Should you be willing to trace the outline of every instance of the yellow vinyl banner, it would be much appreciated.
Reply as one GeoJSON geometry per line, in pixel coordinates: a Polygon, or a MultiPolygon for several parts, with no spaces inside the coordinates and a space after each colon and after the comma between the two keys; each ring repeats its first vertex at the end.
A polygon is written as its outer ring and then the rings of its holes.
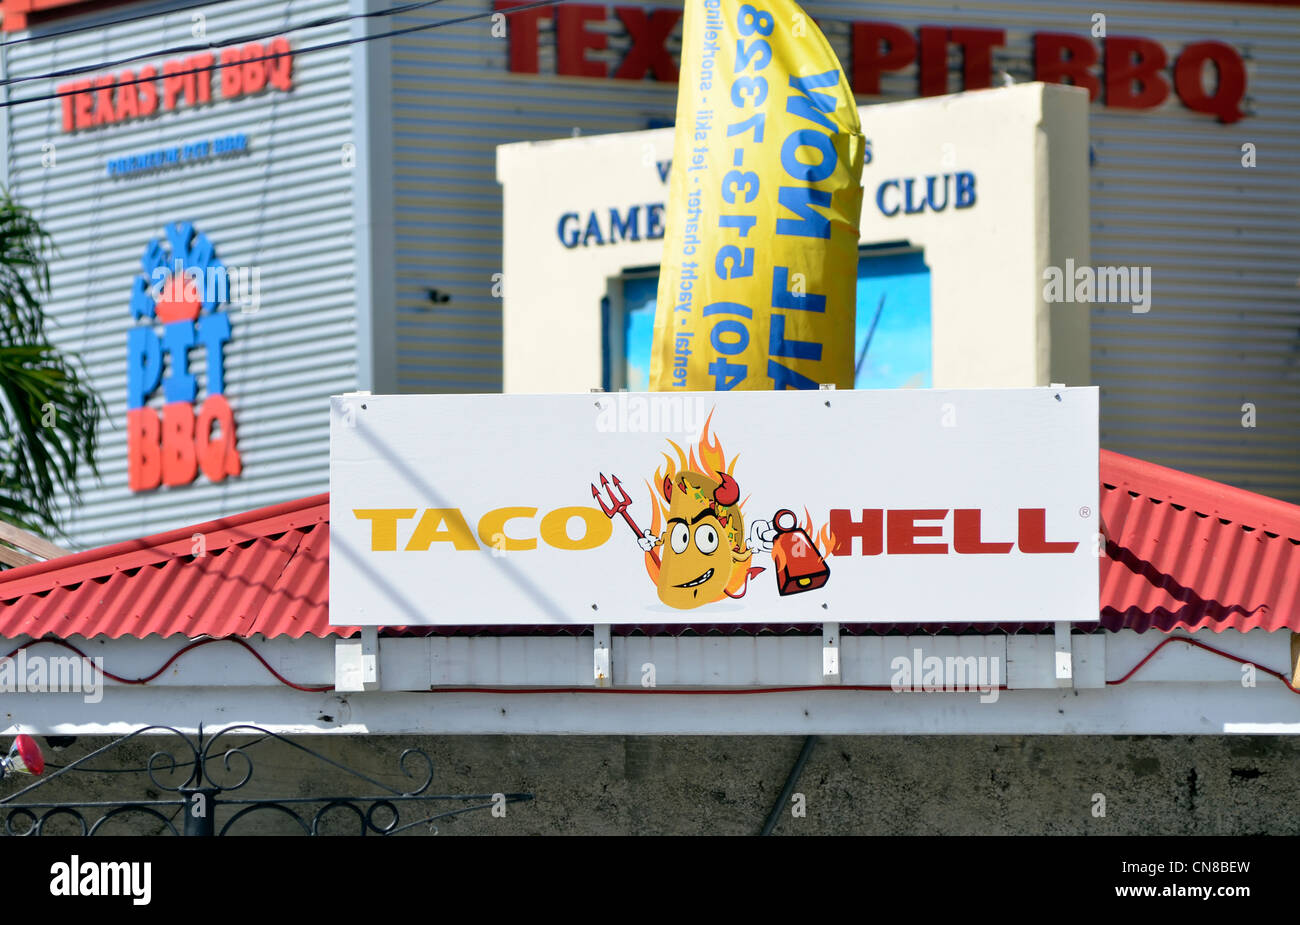
{"type": "Polygon", "coordinates": [[[864,144],[855,102],[839,61],[819,28],[793,0],[686,0],[675,140],[650,370],[651,390],[813,389],[824,383],[845,389],[853,388],[856,283],[864,144]]]}

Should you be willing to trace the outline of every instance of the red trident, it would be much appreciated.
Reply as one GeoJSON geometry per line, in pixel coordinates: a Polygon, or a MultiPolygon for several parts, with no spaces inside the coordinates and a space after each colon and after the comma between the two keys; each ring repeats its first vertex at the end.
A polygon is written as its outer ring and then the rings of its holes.
{"type": "Polygon", "coordinates": [[[597,489],[596,485],[591,485],[592,495],[598,502],[605,515],[612,520],[616,514],[620,514],[639,539],[644,535],[627,511],[632,501],[616,475],[612,476],[613,484],[611,489],[609,482],[602,473],[600,478],[601,489],[597,489]],[[601,493],[602,489],[608,493],[611,505],[607,506],[601,493]]]}

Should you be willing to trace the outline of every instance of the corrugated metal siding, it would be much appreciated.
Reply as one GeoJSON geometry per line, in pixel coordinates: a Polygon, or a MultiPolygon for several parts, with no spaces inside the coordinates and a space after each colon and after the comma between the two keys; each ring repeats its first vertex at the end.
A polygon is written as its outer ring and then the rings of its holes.
{"type": "MultiPolygon", "coordinates": [[[[294,57],[292,89],[164,112],[148,119],[68,133],[61,131],[61,100],[34,103],[5,109],[10,142],[6,166],[14,196],[38,215],[60,250],[52,266],[53,298],[48,308],[57,344],[79,352],[107,406],[99,456],[102,484],[83,478],[84,503],[68,521],[74,546],[98,545],[323,491],[328,487],[328,395],[357,387],[352,171],[342,165],[341,146],[352,134],[350,50],[346,47],[294,57]],[[131,282],[148,239],[162,237],[165,223],[187,220],[211,238],[224,265],[261,267],[261,309],[247,314],[227,305],[233,334],[225,349],[226,394],[234,413],[243,475],[214,485],[200,472],[193,484],[134,494],[127,489],[126,416],[126,346],[131,282]],[[252,153],[143,176],[108,178],[105,160],[239,131],[248,134],[252,153]],[[56,166],[46,169],[40,163],[43,142],[56,144],[56,166]]],[[[16,77],[198,43],[191,33],[190,8],[129,24],[13,46],[5,51],[5,76],[16,77]]],[[[270,5],[257,0],[236,0],[202,7],[210,41],[265,32],[348,11],[341,0],[306,0],[270,5]]],[[[149,6],[132,4],[89,17],[58,19],[43,28],[52,31],[139,13],[149,6]]],[[[292,48],[348,37],[349,24],[290,33],[292,48]]],[[[53,92],[60,81],[38,81],[7,88],[12,99],[53,92]]],[[[196,405],[207,395],[201,350],[191,356],[200,385],[196,405]]],[[[129,66],[160,65],[176,55],[160,54],[129,66]]],[[[86,77],[118,72],[121,67],[99,69],[86,77]]],[[[161,408],[161,387],[148,404],[161,408]]]]}
{"type": "MultiPolygon", "coordinates": [[[[498,144],[570,135],[575,127],[585,134],[645,129],[648,119],[674,116],[676,85],[554,77],[554,27],[544,19],[539,26],[540,75],[511,74],[507,71],[508,40],[491,35],[491,21],[484,19],[393,39],[394,162],[398,297],[398,382],[403,392],[495,391],[501,389],[501,316],[499,299],[492,296],[493,274],[501,271],[502,194],[495,180],[495,149],[498,144]],[[426,295],[430,286],[450,293],[451,301],[433,306],[426,295]]],[[[394,19],[398,28],[490,10],[490,0],[456,0],[394,19]]],[[[622,50],[605,55],[612,66],[622,59],[622,50]]]]}
{"type": "MultiPolygon", "coordinates": [[[[1291,501],[1300,501],[1300,291],[1296,287],[1300,234],[1300,105],[1300,11],[1254,4],[1142,2],[1105,9],[1108,34],[1154,38],[1174,57],[1187,42],[1224,40],[1246,55],[1251,116],[1230,126],[1184,108],[1173,95],[1159,110],[1138,112],[1092,107],[1092,260],[1095,265],[1150,266],[1154,293],[1150,313],[1138,315],[1116,305],[1093,307],[1093,383],[1101,386],[1103,446],[1291,501]],[[1249,400],[1257,407],[1257,427],[1243,430],[1241,405],[1249,400]],[[1241,144],[1257,144],[1258,167],[1241,167],[1241,144]]],[[[405,391],[458,391],[499,387],[500,307],[490,294],[492,273],[499,271],[501,196],[494,175],[494,147],[500,143],[645,128],[649,119],[674,117],[676,86],[655,83],[556,77],[553,24],[539,23],[539,76],[507,72],[507,41],[492,37],[487,19],[395,39],[393,60],[400,331],[399,380],[405,391]],[[432,307],[424,291],[429,285],[450,291],[453,301],[432,307]]],[[[993,67],[1020,81],[1032,79],[1032,34],[1043,30],[1089,35],[1095,3],[936,3],[809,1],[803,5],[822,25],[844,64],[849,65],[849,21],[879,20],[913,30],[922,25],[971,25],[1006,30],[1005,46],[994,51],[993,67]]],[[[860,99],[863,105],[916,96],[916,67],[882,76],[883,97],[860,99]]],[[[398,19],[402,26],[489,9],[489,0],[464,0],[398,19]]],[[[606,23],[611,48],[588,56],[617,66],[628,45],[620,23],[606,23]]],[[[960,87],[961,54],[950,48],[950,87],[960,87]]],[[[677,54],[680,26],[668,46],[677,54]]]]}

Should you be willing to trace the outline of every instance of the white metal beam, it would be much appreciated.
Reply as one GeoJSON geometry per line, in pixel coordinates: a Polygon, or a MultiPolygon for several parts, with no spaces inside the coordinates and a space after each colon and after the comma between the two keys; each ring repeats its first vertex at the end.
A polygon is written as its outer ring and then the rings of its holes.
{"type": "MultiPolygon", "coordinates": [[[[98,693],[0,693],[0,717],[42,733],[90,735],[166,721],[188,729],[200,722],[256,722],[282,731],[456,733],[798,734],[817,733],[1073,733],[1161,734],[1300,731],[1300,700],[1273,678],[1161,634],[1118,633],[1076,634],[1070,638],[1074,688],[1057,688],[1054,635],[838,636],[839,688],[825,684],[824,636],[753,636],[609,637],[610,689],[594,685],[592,637],[434,637],[377,639],[372,689],[310,693],[287,687],[237,642],[217,641],[188,652],[145,686],[103,682],[98,693]],[[1164,645],[1129,682],[1107,685],[1125,675],[1163,641],[1164,645]],[[807,686],[811,691],[742,694],[735,690],[807,686]],[[966,683],[960,692],[944,686],[954,668],[966,683]],[[577,693],[510,691],[520,687],[569,689],[577,693]],[[655,688],[699,693],[657,693],[641,686],[649,675],[655,688]],[[449,693],[446,688],[480,688],[483,692],[449,693]]],[[[252,639],[248,642],[277,673],[301,687],[329,687],[336,678],[337,639],[252,639]]],[[[109,671],[131,679],[151,674],[189,640],[152,638],[70,640],[109,671]]],[[[1289,667],[1290,633],[1199,633],[1207,644],[1279,671],[1289,667]]],[[[44,640],[26,649],[26,657],[67,658],[70,651],[44,640]]],[[[365,656],[365,637],[350,642],[358,655],[365,656]]],[[[7,640],[0,651],[7,651],[24,640],[7,640]]]]}
{"type": "Polygon", "coordinates": [[[491,734],[770,735],[843,734],[903,735],[1110,734],[1300,734],[1300,700],[1275,679],[1265,677],[1254,690],[1235,684],[1173,683],[1129,684],[1109,689],[1003,691],[995,702],[984,702],[975,694],[865,692],[839,689],[771,694],[719,694],[690,696],[596,690],[568,694],[422,693],[303,694],[286,688],[223,690],[218,699],[211,690],[127,688],[91,706],[70,695],[41,694],[5,698],[0,737],[20,731],[50,735],[116,735],[150,724],[163,724],[193,732],[200,721],[209,729],[244,721],[285,734],[491,734]]]}

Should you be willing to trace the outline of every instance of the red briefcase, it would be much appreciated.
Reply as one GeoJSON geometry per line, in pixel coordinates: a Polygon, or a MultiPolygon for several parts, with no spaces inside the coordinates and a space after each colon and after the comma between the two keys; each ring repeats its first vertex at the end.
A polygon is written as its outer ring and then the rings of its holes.
{"type": "Polygon", "coordinates": [[[828,581],[830,571],[829,567],[813,541],[798,524],[796,515],[788,509],[782,509],[774,515],[772,523],[777,535],[773,543],[772,553],[779,593],[783,596],[820,588],[828,581]]]}

